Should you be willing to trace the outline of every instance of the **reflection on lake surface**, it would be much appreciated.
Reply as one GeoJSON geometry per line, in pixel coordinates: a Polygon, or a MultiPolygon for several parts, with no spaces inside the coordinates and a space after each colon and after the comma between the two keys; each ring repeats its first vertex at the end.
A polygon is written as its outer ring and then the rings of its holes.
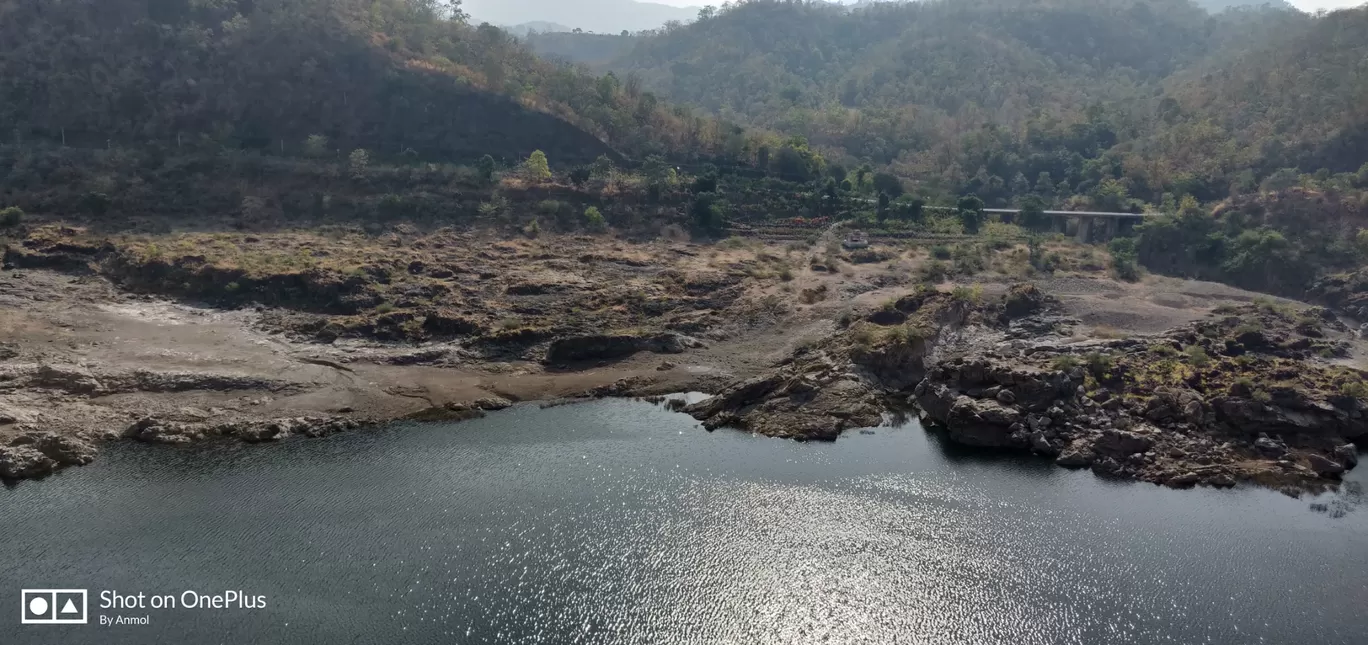
{"type": "Polygon", "coordinates": [[[915,425],[846,435],[835,444],[802,444],[728,431],[705,433],[688,417],[642,402],[604,401],[573,407],[522,406],[465,424],[411,426],[268,446],[212,444],[187,448],[114,446],[92,466],[0,491],[2,606],[14,608],[20,587],[90,587],[92,624],[103,614],[150,615],[149,626],[37,627],[0,623],[0,641],[11,643],[285,642],[292,643],[1004,643],[1368,643],[1368,512],[1357,509],[1357,482],[1335,495],[1297,500],[1263,490],[1173,490],[1102,480],[1035,460],[971,455],[945,449],[915,425]],[[236,590],[268,597],[266,610],[100,611],[97,594],[105,589],[152,594],[236,590]]]}

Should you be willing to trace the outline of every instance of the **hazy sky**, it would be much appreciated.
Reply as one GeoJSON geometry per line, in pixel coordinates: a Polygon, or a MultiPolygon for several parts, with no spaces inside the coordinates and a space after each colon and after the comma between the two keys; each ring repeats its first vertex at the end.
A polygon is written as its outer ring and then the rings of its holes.
{"type": "MultiPolygon", "coordinates": [[[[1334,9],[1358,6],[1364,4],[1366,0],[1287,0],[1292,4],[1305,11],[1311,12],[1321,9],[1334,9]]],[[[710,4],[717,5],[721,4],[721,0],[643,0],[651,2],[676,6],[701,6],[710,4]]]]}
{"type": "Polygon", "coordinates": [[[1358,6],[1364,4],[1364,0],[1289,0],[1292,4],[1305,11],[1313,11],[1321,9],[1335,9],[1358,6]]]}

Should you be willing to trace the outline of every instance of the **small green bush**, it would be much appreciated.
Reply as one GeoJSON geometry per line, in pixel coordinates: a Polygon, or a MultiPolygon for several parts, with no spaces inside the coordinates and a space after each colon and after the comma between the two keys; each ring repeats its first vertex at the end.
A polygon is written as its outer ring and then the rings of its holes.
{"type": "Polygon", "coordinates": [[[24,213],[20,208],[12,206],[0,210],[0,228],[10,228],[18,226],[22,221],[24,213]]]}
{"type": "Polygon", "coordinates": [[[932,283],[940,283],[947,279],[951,274],[951,268],[945,263],[938,260],[933,260],[920,268],[920,277],[923,282],[932,283]]]}
{"type": "Polygon", "coordinates": [[[983,290],[982,286],[977,284],[971,286],[959,285],[955,286],[952,291],[952,297],[958,301],[976,304],[982,302],[983,290]]]}
{"type": "Polygon", "coordinates": [[[1085,358],[1088,370],[1092,373],[1095,378],[1101,380],[1109,376],[1114,367],[1114,359],[1109,355],[1098,352],[1093,352],[1088,354],[1085,358]]]}
{"type": "Polygon", "coordinates": [[[1341,394],[1354,398],[1362,400],[1368,400],[1368,384],[1361,379],[1353,378],[1340,383],[1339,387],[1341,394]]]}
{"type": "Polygon", "coordinates": [[[1198,368],[1203,368],[1208,366],[1211,362],[1211,358],[1204,348],[1198,345],[1193,345],[1186,348],[1185,352],[1191,365],[1198,368]]]}
{"type": "Polygon", "coordinates": [[[852,335],[852,339],[857,346],[864,348],[868,348],[872,346],[878,336],[873,329],[865,324],[855,329],[852,335]]]}
{"type": "Polygon", "coordinates": [[[597,207],[591,206],[585,210],[584,215],[586,226],[589,230],[598,232],[606,229],[607,225],[606,220],[597,207]]]}
{"type": "Polygon", "coordinates": [[[1066,354],[1057,357],[1052,361],[1051,365],[1054,370],[1068,372],[1082,365],[1077,358],[1072,355],[1066,354]]]}
{"type": "Polygon", "coordinates": [[[1173,346],[1167,343],[1157,343],[1148,347],[1148,351],[1151,353],[1161,357],[1175,357],[1180,353],[1173,346]]]}

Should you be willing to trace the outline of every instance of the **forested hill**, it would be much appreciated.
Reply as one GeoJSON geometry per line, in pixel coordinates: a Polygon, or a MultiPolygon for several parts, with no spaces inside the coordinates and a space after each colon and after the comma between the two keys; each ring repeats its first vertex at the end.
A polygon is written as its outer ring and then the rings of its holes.
{"type": "Polygon", "coordinates": [[[1250,187],[1284,167],[1351,172],[1368,159],[1362,133],[1365,122],[1366,9],[1335,12],[1320,18],[1292,11],[1240,9],[1211,14],[1186,0],[963,0],[873,4],[854,9],[823,3],[752,0],[729,6],[690,25],[667,28],[644,37],[609,65],[621,74],[634,74],[663,95],[763,128],[804,137],[834,157],[888,164],[900,174],[954,193],[974,192],[1000,202],[1029,193],[1092,196],[1094,203],[1124,203],[1126,195],[1158,203],[1165,193],[1213,200],[1250,187]]]}
{"type": "Polygon", "coordinates": [[[361,148],[388,155],[405,154],[427,159],[466,160],[488,153],[514,159],[541,148],[558,161],[590,160],[604,153],[693,155],[739,147],[739,130],[671,108],[640,88],[539,59],[501,29],[469,26],[447,3],[421,0],[0,0],[0,141],[63,141],[73,146],[142,145],[265,148],[297,153],[309,137],[342,151],[361,148]]]}

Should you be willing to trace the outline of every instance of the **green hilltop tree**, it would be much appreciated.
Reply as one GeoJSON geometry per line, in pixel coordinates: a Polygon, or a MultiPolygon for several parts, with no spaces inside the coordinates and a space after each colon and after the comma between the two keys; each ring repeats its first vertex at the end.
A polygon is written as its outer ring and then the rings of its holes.
{"type": "Polygon", "coordinates": [[[312,134],[304,141],[304,154],[309,157],[314,158],[321,158],[327,156],[329,149],[329,138],[320,134],[312,134]]]}
{"type": "Polygon", "coordinates": [[[592,177],[606,182],[611,176],[614,169],[614,165],[611,159],[605,155],[599,155],[590,167],[592,177]]]}
{"type": "Polygon", "coordinates": [[[477,162],[477,169],[480,177],[483,181],[488,182],[492,181],[496,166],[495,161],[491,155],[486,154],[477,162]]]}
{"type": "Polygon", "coordinates": [[[359,179],[364,177],[369,166],[370,161],[368,152],[364,149],[356,149],[351,152],[348,157],[348,164],[351,176],[355,179],[359,179]]]}
{"type": "Polygon", "coordinates": [[[607,223],[604,217],[596,206],[589,206],[584,212],[585,225],[588,230],[595,232],[601,232],[607,229],[607,223]]]}
{"type": "Polygon", "coordinates": [[[540,150],[535,150],[524,163],[523,170],[526,178],[533,181],[544,181],[549,180],[552,176],[547,157],[544,152],[540,150]]]}
{"type": "Polygon", "coordinates": [[[904,194],[904,189],[901,181],[896,175],[886,172],[880,172],[873,175],[873,184],[874,188],[877,192],[887,194],[890,198],[895,199],[904,194]]]}
{"type": "Polygon", "coordinates": [[[866,178],[870,176],[873,172],[870,164],[866,163],[860,166],[856,171],[855,175],[856,179],[854,185],[856,190],[862,190],[865,184],[866,178]]]}

